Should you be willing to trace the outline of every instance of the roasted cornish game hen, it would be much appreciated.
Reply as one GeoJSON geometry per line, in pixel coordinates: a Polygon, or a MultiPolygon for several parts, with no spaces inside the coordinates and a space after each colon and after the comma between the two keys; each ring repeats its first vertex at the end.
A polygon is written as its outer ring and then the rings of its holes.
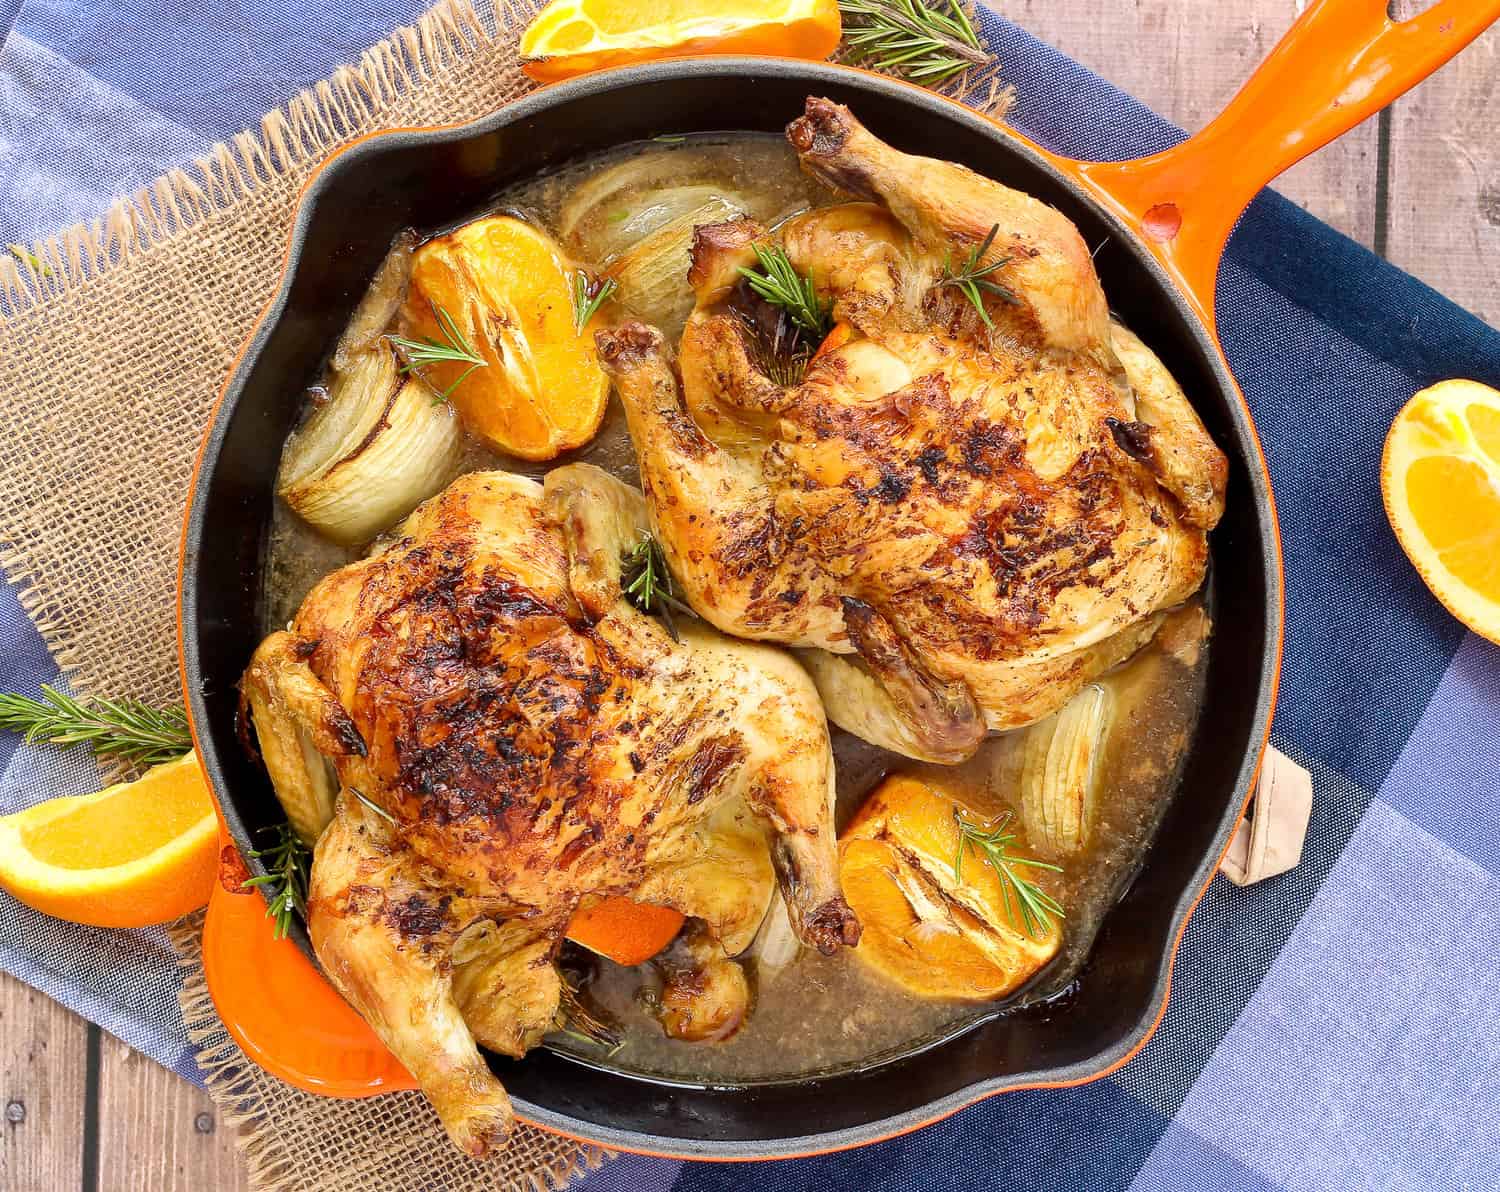
{"type": "Polygon", "coordinates": [[[773,234],[747,219],[697,229],[690,276],[697,300],[681,343],[677,376],[662,336],[638,322],[598,335],[602,355],[626,406],[653,525],[695,611],[729,634],[801,647],[831,720],[872,742],[914,758],[951,763],[971,755],[986,732],[1023,726],[1055,711],[1092,678],[1136,652],[1155,632],[1163,611],[1194,593],[1206,575],[1206,535],[1221,515],[1227,466],[1179,387],[1141,341],[1112,320],[1086,244],[1066,217],[1038,200],[951,163],[904,154],[877,140],[843,106],[815,98],[787,131],[806,171],[856,201],[798,215],[773,234]],[[740,267],[756,265],[754,246],[776,242],[830,303],[839,330],[793,384],[773,380],[765,305],[745,284],[740,267]],[[957,283],[966,270],[991,284],[975,289],[983,313],[957,283]]]}
{"type": "MultiPolygon", "coordinates": [[[[798,936],[826,953],[858,941],[859,928],[838,890],[832,816],[833,774],[826,724],[813,685],[792,659],[764,646],[728,641],[702,624],[684,625],[680,643],[621,596],[621,558],[645,530],[641,495],[594,467],[574,465],[551,471],[544,484],[503,472],[469,473],[411,515],[375,553],[326,577],[309,593],[289,631],[275,633],[257,650],[242,685],[262,754],[296,827],[317,842],[308,903],[308,927],[323,969],[419,1082],[456,1144],[475,1155],[504,1140],[512,1119],[508,1098],[475,1046],[519,1057],[555,1025],[563,989],[554,958],[574,909],[608,894],[674,907],[696,920],[683,947],[706,966],[744,949],[760,925],[778,881],[798,936]]],[[[679,988],[688,999],[712,980],[679,988]]]]}

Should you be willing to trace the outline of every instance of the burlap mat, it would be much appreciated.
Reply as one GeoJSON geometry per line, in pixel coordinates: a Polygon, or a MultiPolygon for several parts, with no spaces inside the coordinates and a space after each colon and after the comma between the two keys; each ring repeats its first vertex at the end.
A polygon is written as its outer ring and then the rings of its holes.
{"type": "MultiPolygon", "coordinates": [[[[332,150],[376,128],[461,122],[489,113],[530,88],[515,59],[513,31],[534,12],[534,0],[497,0],[480,12],[466,0],[450,0],[261,121],[260,126],[116,204],[104,217],[32,246],[34,263],[0,256],[0,387],[6,420],[0,442],[0,565],[76,690],[175,704],[180,698],[174,625],[177,559],[184,495],[208,411],[242,342],[277,283],[296,196],[318,162],[332,150]]],[[[608,1156],[597,1149],[524,1127],[506,1152],[482,1164],[451,1148],[423,1097],[412,1092],[353,1102],[313,1097],[284,1085],[247,1061],[219,1024],[203,983],[200,919],[173,928],[185,972],[181,1008],[216,1102],[239,1131],[254,1187],[308,1189],[558,1189],[608,1156]]],[[[1007,103],[990,70],[968,80],[969,95],[994,112],[1007,103]]]]}

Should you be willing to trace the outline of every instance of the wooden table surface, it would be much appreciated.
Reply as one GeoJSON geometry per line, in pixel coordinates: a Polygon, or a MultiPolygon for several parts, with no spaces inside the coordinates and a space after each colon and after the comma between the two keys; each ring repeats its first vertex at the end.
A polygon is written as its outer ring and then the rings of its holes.
{"type": "MultiPolygon", "coordinates": [[[[95,1191],[200,1192],[246,1186],[230,1132],[222,1128],[207,1095],[22,984],[0,973],[0,1187],[11,1192],[95,1191]]],[[[1500,108],[1500,31],[1497,27],[1418,89],[1284,176],[1278,189],[1320,217],[1500,328],[1500,144],[1495,114],[1500,108]]],[[[1305,0],[1245,0],[1233,6],[1174,0],[1010,0],[1000,6],[1006,15],[1188,129],[1197,129],[1216,112],[1288,27],[1305,0]]]]}

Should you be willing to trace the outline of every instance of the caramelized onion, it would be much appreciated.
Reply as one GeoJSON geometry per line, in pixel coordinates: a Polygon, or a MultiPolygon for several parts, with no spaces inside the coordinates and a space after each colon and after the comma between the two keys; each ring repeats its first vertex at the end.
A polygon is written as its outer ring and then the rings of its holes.
{"type": "Polygon", "coordinates": [[[1110,690],[1100,683],[1086,687],[1057,713],[1025,729],[1020,803],[1030,841],[1049,857],[1069,857],[1088,843],[1097,812],[1101,764],[1105,740],[1114,717],[1114,699],[1110,690]]]}
{"type": "Polygon", "coordinates": [[[660,328],[672,338],[679,332],[693,306],[693,295],[687,281],[694,228],[739,217],[743,210],[731,199],[710,195],[700,204],[664,223],[616,258],[609,267],[609,272],[619,283],[618,299],[626,309],[660,328]]]}
{"type": "Polygon", "coordinates": [[[364,542],[395,523],[452,478],[463,445],[458,420],[423,381],[401,376],[390,346],[383,342],[355,356],[332,378],[328,399],[287,442],[278,479],[278,492],[301,518],[328,538],[347,546],[364,542]]]}

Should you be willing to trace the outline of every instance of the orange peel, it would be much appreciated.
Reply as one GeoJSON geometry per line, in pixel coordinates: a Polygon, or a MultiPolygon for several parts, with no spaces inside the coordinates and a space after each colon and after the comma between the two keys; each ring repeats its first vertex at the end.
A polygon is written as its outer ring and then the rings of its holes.
{"type": "Polygon", "coordinates": [[[540,82],[553,82],[596,70],[655,59],[706,54],[741,54],[823,59],[833,53],[843,32],[837,0],[656,0],[648,5],[617,0],[556,0],[541,11],[524,32],[519,49],[523,71],[540,82]]]}

